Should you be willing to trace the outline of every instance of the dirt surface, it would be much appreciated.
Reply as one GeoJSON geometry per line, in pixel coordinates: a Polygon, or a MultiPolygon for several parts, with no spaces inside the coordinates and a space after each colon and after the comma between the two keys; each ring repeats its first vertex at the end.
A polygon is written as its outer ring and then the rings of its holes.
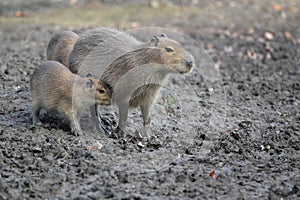
{"type": "MultiPolygon", "coordinates": [[[[268,0],[251,2],[245,1],[216,1],[213,5],[207,1],[163,2],[154,1],[138,5],[127,1],[118,1],[119,5],[84,1],[50,1],[46,4],[41,1],[21,1],[2,1],[0,13],[0,126],[0,199],[167,199],[300,199],[300,34],[300,3],[296,0],[274,2],[268,0]],[[29,89],[29,80],[34,68],[45,59],[45,52],[48,41],[53,33],[60,30],[72,30],[78,33],[97,26],[110,26],[125,30],[141,27],[158,26],[180,31],[195,40],[200,53],[196,55],[198,66],[193,72],[185,76],[172,76],[152,110],[152,134],[157,138],[141,147],[133,139],[128,141],[109,138],[92,127],[86,125],[84,136],[76,137],[72,135],[67,122],[61,122],[61,118],[41,113],[42,126],[32,126],[31,97],[29,89]]],[[[129,116],[129,130],[132,135],[141,129],[140,113],[134,109],[129,116]]],[[[182,44],[188,49],[192,49],[196,45],[186,41],[182,44]]],[[[87,115],[82,121],[82,125],[88,124],[89,118],[87,115]]]]}

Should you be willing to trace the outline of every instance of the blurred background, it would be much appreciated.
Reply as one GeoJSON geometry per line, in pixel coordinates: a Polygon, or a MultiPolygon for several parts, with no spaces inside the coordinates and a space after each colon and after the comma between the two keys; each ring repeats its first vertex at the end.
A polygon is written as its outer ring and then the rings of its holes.
{"type": "MultiPolygon", "coordinates": [[[[0,0],[0,30],[3,34],[1,39],[5,41],[5,35],[13,30],[22,32],[22,28],[30,26],[34,29],[40,26],[47,29],[50,28],[50,35],[59,30],[69,29],[78,32],[92,27],[105,26],[121,29],[128,29],[151,26],[169,28],[182,32],[194,39],[205,43],[206,37],[223,37],[231,39],[238,39],[244,42],[259,42],[272,41],[275,37],[281,41],[290,41],[294,43],[300,43],[300,28],[299,24],[300,18],[300,4],[298,0],[261,0],[252,1],[244,0],[239,1],[225,0],[220,1],[198,0],[171,1],[163,0],[145,0],[141,1],[131,0],[121,0],[115,1],[97,0],[14,0],[0,0]]],[[[215,51],[212,43],[206,43],[203,47],[209,52],[215,51]]],[[[249,56],[257,57],[257,52],[249,52],[249,56]]],[[[225,49],[225,53],[231,53],[232,47],[225,49]]]]}
{"type": "Polygon", "coordinates": [[[133,0],[119,0],[115,1],[101,0],[0,0],[0,22],[2,26],[8,23],[29,23],[73,27],[102,26],[109,26],[121,28],[134,28],[142,26],[154,26],[175,27],[188,30],[196,28],[195,32],[206,30],[210,28],[227,29],[231,31],[241,29],[248,30],[249,33],[253,33],[258,29],[269,29],[272,31],[279,26],[283,29],[292,29],[294,33],[299,32],[299,26],[298,21],[293,19],[299,19],[300,8],[298,0],[280,0],[276,1],[270,0],[259,0],[253,1],[243,0],[239,1],[225,0],[218,1],[200,0],[185,0],[181,1],[177,0],[170,1],[164,0],[145,0],[141,1],[133,0]]]}

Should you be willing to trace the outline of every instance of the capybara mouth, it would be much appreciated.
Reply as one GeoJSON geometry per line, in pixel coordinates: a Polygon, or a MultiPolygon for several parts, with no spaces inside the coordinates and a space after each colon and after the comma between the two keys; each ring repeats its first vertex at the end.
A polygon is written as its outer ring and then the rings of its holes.
{"type": "Polygon", "coordinates": [[[193,63],[186,63],[186,64],[183,70],[182,69],[178,69],[177,72],[181,74],[183,74],[187,73],[191,71],[194,65],[193,63]]]}
{"type": "Polygon", "coordinates": [[[109,99],[101,99],[103,100],[99,100],[98,99],[97,104],[102,105],[111,105],[111,100],[109,99]]]}
{"type": "Polygon", "coordinates": [[[111,100],[110,99],[105,101],[105,105],[110,105],[111,104],[111,100]]]}
{"type": "Polygon", "coordinates": [[[187,69],[183,70],[178,70],[179,73],[182,74],[188,73],[191,69],[187,69]]]}

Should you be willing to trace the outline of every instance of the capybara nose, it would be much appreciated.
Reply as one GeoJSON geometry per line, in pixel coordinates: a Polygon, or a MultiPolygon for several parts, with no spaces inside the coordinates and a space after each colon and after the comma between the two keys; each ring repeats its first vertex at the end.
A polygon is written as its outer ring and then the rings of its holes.
{"type": "Polygon", "coordinates": [[[193,61],[187,61],[186,65],[189,67],[192,67],[193,65],[193,61]]]}

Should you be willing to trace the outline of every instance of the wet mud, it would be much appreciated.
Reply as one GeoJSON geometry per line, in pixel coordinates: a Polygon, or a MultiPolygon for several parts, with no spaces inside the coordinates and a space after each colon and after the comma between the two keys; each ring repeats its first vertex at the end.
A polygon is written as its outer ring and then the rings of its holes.
{"type": "MultiPolygon", "coordinates": [[[[182,32],[194,40],[205,56],[199,57],[198,68],[186,76],[178,75],[170,77],[152,110],[152,133],[155,138],[150,142],[140,146],[133,137],[127,140],[110,138],[89,125],[90,118],[87,113],[81,122],[85,135],[76,137],[72,135],[68,123],[58,116],[41,113],[42,126],[32,126],[31,99],[29,84],[30,76],[37,65],[46,59],[45,52],[48,41],[55,31],[70,29],[78,33],[96,26],[55,26],[37,22],[5,23],[15,17],[6,13],[14,13],[16,6],[4,6],[1,12],[0,56],[0,199],[201,199],[300,199],[300,34],[299,23],[300,4],[296,1],[285,3],[279,2],[280,9],[271,0],[251,5],[247,1],[235,2],[222,1],[214,4],[206,3],[195,5],[190,2],[185,5],[183,13],[189,9],[193,10],[190,14],[178,15],[176,19],[171,16],[166,16],[159,21],[140,22],[138,27],[162,26],[182,32]],[[207,67],[213,67],[212,75],[207,67]]],[[[130,114],[128,125],[131,136],[142,130],[142,122],[139,111],[133,110],[130,114]]],[[[112,24],[115,28],[131,29],[137,23],[112,24]]],[[[38,11],[28,10],[32,15],[44,12],[45,4],[37,6],[38,11]]],[[[52,6],[52,10],[62,9],[67,5],[52,6]]],[[[183,43],[187,49],[193,49],[192,43],[183,43]]],[[[175,3],[160,6],[181,7],[175,3]]]]}

